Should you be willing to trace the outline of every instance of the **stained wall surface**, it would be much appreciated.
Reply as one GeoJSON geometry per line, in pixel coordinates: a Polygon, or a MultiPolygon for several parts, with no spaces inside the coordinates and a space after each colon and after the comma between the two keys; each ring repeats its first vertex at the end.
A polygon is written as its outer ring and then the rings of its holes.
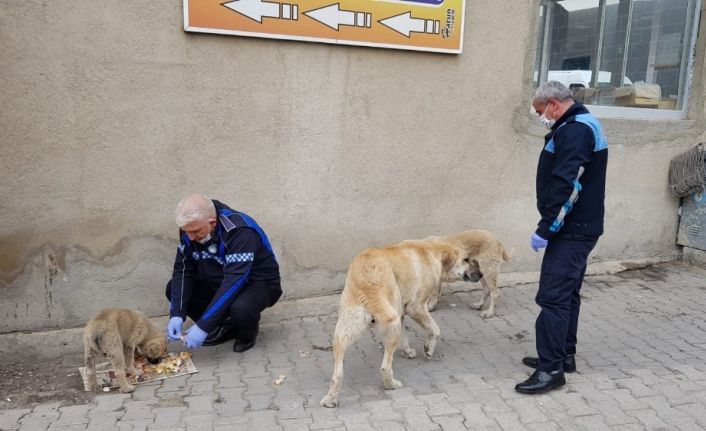
{"type": "MultiPolygon", "coordinates": [[[[178,0],[158,2],[53,2],[30,0],[0,2],[0,162],[2,169],[0,217],[0,332],[82,325],[98,309],[108,306],[137,308],[152,316],[168,313],[164,291],[178,243],[173,207],[185,193],[203,192],[253,216],[269,234],[280,260],[286,299],[333,293],[342,288],[348,261],[365,247],[473,228],[491,229],[509,248],[516,247],[514,260],[503,268],[506,276],[539,270],[540,257],[527,246],[537,220],[533,179],[543,134],[530,113],[537,1],[467,0],[463,55],[450,55],[187,33],[183,31],[182,3],[178,0]]],[[[697,49],[688,119],[677,121],[604,119],[610,146],[605,233],[593,255],[593,262],[676,258],[677,202],[666,185],[669,159],[704,138],[704,28],[697,49]]]]}

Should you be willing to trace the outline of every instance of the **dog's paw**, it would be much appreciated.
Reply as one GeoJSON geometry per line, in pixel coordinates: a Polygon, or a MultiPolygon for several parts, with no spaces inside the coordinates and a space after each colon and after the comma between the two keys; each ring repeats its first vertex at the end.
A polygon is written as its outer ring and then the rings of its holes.
{"type": "Polygon", "coordinates": [[[471,310],[472,309],[479,310],[482,308],[483,304],[482,302],[480,303],[475,303],[470,305],[471,310]]]}
{"type": "Polygon", "coordinates": [[[386,381],[383,385],[385,389],[390,390],[394,390],[399,389],[403,387],[403,385],[400,381],[395,379],[391,379],[390,381],[386,381]]]}
{"type": "Polygon", "coordinates": [[[130,393],[134,392],[136,388],[134,385],[129,384],[123,387],[122,385],[119,389],[119,392],[122,393],[130,393]]]}
{"type": "Polygon", "coordinates": [[[401,356],[406,358],[411,359],[415,358],[417,354],[416,350],[414,348],[410,348],[407,350],[401,350],[400,352],[401,356]]]}
{"type": "Polygon", "coordinates": [[[393,390],[398,389],[402,387],[402,382],[396,379],[391,379],[389,382],[385,382],[383,385],[386,389],[393,390]]]}
{"type": "Polygon", "coordinates": [[[427,305],[427,310],[430,312],[434,311],[436,308],[438,304],[438,302],[433,302],[435,303],[429,302],[427,305]]]}
{"type": "Polygon", "coordinates": [[[480,316],[485,319],[486,319],[494,316],[494,312],[489,310],[486,310],[482,312],[481,311],[480,316]]]}
{"type": "Polygon", "coordinates": [[[330,395],[327,395],[322,398],[320,402],[320,406],[329,408],[333,408],[338,406],[338,400],[330,395]]]}
{"type": "Polygon", "coordinates": [[[427,345],[425,345],[424,348],[424,352],[426,359],[430,359],[432,358],[434,353],[434,349],[427,345]]]}

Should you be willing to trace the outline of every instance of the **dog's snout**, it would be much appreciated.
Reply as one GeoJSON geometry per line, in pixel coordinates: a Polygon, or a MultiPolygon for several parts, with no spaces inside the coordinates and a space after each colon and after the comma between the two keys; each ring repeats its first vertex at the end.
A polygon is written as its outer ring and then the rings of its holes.
{"type": "Polygon", "coordinates": [[[470,272],[472,273],[465,272],[463,276],[463,280],[467,282],[477,282],[481,279],[483,275],[480,272],[476,271],[470,272]]]}
{"type": "Polygon", "coordinates": [[[160,358],[147,358],[147,359],[149,363],[155,365],[153,364],[158,364],[160,362],[160,358]]]}

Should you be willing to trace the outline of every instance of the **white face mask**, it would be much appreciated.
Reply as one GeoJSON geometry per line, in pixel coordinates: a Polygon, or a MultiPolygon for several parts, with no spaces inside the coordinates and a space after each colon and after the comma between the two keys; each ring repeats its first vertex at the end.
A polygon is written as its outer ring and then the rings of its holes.
{"type": "Polygon", "coordinates": [[[196,241],[201,244],[205,244],[209,242],[212,238],[211,232],[210,234],[209,232],[206,236],[199,240],[196,241]]]}
{"type": "Polygon", "coordinates": [[[539,124],[551,130],[552,126],[556,123],[556,120],[552,120],[547,117],[547,113],[549,105],[550,104],[546,103],[542,114],[537,120],[539,124]]]}
{"type": "Polygon", "coordinates": [[[555,120],[551,120],[546,117],[546,113],[545,111],[537,120],[539,124],[551,130],[552,126],[554,125],[556,121],[555,120]]]}

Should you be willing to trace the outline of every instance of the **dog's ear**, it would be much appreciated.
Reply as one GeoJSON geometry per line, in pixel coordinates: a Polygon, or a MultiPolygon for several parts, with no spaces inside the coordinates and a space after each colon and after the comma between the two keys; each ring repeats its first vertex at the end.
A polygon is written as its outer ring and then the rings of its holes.
{"type": "Polygon", "coordinates": [[[453,266],[459,258],[460,252],[453,247],[444,247],[442,259],[442,267],[445,272],[450,271],[453,266]]]}
{"type": "Polygon", "coordinates": [[[143,354],[149,358],[156,358],[163,357],[166,353],[167,349],[167,345],[166,340],[162,339],[154,339],[147,342],[144,350],[143,354]]]}

